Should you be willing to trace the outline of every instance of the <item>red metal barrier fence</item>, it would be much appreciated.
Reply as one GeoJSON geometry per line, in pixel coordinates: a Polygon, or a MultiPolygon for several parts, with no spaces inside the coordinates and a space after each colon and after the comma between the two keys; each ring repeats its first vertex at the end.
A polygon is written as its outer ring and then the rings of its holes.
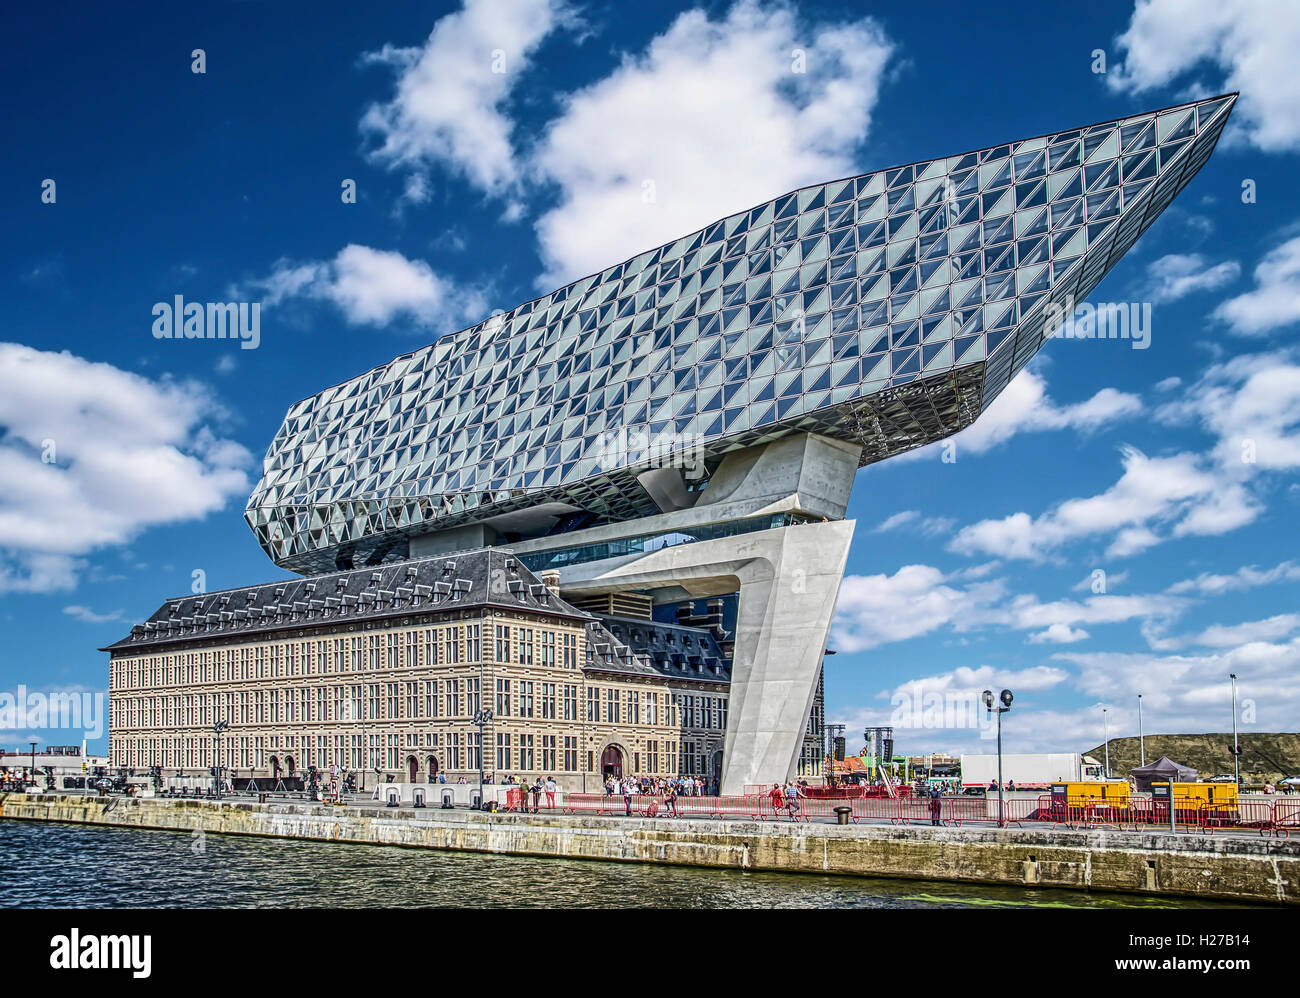
{"type": "Polygon", "coordinates": [[[1290,835],[1292,831],[1300,831],[1300,800],[1289,800],[1277,800],[1273,805],[1273,828],[1276,834],[1285,834],[1290,835]]]}
{"type": "MultiPolygon", "coordinates": [[[[642,795],[563,793],[552,808],[547,806],[547,795],[540,795],[538,810],[652,817],[747,818],[751,820],[835,820],[837,809],[848,807],[851,821],[888,821],[895,824],[996,825],[999,819],[997,798],[962,796],[934,798],[827,798],[799,797],[792,808],[784,797],[778,805],[766,794],[700,797],[678,796],[671,807],[664,796],[642,795]]],[[[1074,828],[1107,827],[1133,829],[1169,827],[1168,806],[1147,797],[1120,798],[1107,801],[1077,801],[1067,805],[1044,794],[1036,798],[1010,798],[1003,800],[1003,819],[1008,826],[1041,823],[1074,828]]],[[[1263,834],[1287,834],[1300,829],[1300,800],[1256,801],[1242,800],[1235,803],[1207,804],[1177,807],[1176,816],[1179,828],[1211,832],[1222,829],[1255,830],[1263,834]]],[[[506,811],[531,810],[533,799],[517,788],[506,793],[506,811]]]]}

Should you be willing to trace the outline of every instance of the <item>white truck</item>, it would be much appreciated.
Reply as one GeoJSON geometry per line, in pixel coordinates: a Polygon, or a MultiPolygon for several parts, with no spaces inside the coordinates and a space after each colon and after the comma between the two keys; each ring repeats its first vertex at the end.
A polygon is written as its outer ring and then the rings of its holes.
{"type": "MultiPolygon", "coordinates": [[[[1013,782],[1016,789],[1046,789],[1053,783],[1063,782],[1098,781],[1105,779],[1102,764],[1091,757],[1073,753],[1040,753],[1036,754],[1002,754],[1002,779],[1009,787],[1013,782]]],[[[986,788],[998,779],[998,758],[996,754],[961,754],[961,782],[964,789],[986,788]]]]}

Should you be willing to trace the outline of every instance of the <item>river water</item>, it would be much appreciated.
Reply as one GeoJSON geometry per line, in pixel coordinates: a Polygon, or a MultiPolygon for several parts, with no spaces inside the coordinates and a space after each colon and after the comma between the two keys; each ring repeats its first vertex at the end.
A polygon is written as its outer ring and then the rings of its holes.
{"type": "Polygon", "coordinates": [[[0,908],[29,907],[277,907],[424,907],[893,908],[929,907],[1218,908],[1225,904],[1043,889],[1025,889],[916,880],[750,873],[660,865],[540,859],[377,846],[341,845],[305,841],[0,820],[0,908]]]}

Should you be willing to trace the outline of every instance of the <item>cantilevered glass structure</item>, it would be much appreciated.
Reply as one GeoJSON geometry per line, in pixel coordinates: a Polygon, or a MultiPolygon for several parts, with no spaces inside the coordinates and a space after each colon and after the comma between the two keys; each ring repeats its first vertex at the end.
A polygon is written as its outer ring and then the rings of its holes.
{"type": "Polygon", "coordinates": [[[285,568],[307,573],[404,558],[414,536],[552,503],[551,526],[622,521],[662,511],[637,476],[652,463],[635,442],[669,439],[701,446],[707,473],[729,452],[799,432],[860,444],[862,466],[943,437],[971,424],[1042,345],[1047,303],[1082,300],[1206,162],[1231,111],[1235,94],[803,188],[722,220],[410,353],[293,405],[266,455],[263,473],[247,505],[246,518],[268,555],[285,568]],[[634,446],[609,448],[610,435],[620,433],[634,446]]]}

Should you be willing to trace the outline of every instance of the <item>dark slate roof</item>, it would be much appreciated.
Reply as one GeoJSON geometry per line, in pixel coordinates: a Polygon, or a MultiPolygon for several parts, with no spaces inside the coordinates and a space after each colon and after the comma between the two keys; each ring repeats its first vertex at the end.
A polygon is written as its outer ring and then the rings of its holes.
{"type": "Polygon", "coordinates": [[[709,629],[623,616],[597,614],[599,619],[612,635],[649,663],[658,674],[672,679],[729,683],[731,679],[731,661],[724,654],[715,636],[709,629]]]}
{"type": "Polygon", "coordinates": [[[233,633],[250,634],[302,628],[309,623],[350,622],[408,616],[413,613],[469,609],[488,606],[530,610],[582,620],[592,620],[594,616],[575,607],[549,591],[509,550],[485,548],[476,550],[169,599],[146,621],[133,627],[130,634],[101,651],[130,651],[165,643],[206,638],[233,633]]]}
{"type": "Polygon", "coordinates": [[[663,678],[663,674],[654,668],[646,657],[635,653],[599,620],[594,620],[586,626],[586,671],[604,672],[653,678],[663,678]]]}

